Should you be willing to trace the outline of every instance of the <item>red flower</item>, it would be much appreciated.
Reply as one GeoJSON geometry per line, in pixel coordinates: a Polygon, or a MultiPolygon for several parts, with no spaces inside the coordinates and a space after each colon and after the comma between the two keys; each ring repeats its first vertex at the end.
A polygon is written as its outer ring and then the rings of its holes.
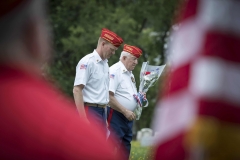
{"type": "Polygon", "coordinates": [[[145,75],[147,75],[151,73],[152,72],[147,72],[149,71],[145,72],[145,75]]]}

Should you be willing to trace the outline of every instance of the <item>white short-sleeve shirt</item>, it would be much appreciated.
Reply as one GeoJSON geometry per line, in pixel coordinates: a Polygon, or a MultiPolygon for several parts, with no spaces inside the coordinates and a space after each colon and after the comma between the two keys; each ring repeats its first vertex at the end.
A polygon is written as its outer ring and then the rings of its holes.
{"type": "Polygon", "coordinates": [[[85,102],[92,103],[101,104],[103,105],[108,104],[109,100],[109,94],[108,90],[109,86],[109,70],[108,61],[107,59],[103,60],[101,58],[97,52],[98,51],[94,50],[93,53],[87,55],[80,60],[76,68],[76,75],[74,83],[74,87],[75,86],[82,84],[84,85],[83,94],[83,101],[85,102]]]}
{"type": "Polygon", "coordinates": [[[114,97],[118,100],[119,103],[127,109],[133,111],[137,107],[137,103],[133,96],[135,94],[137,94],[137,91],[135,79],[133,74],[131,73],[133,72],[127,71],[127,70],[123,63],[120,61],[110,67],[110,80],[109,91],[113,92],[114,93],[114,97]]]}

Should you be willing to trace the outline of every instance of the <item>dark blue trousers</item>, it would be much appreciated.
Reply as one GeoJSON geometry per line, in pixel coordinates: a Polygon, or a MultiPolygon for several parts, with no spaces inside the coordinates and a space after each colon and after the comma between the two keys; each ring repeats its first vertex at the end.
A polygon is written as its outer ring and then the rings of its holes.
{"type": "Polygon", "coordinates": [[[105,109],[100,107],[90,106],[86,106],[85,104],[84,108],[85,106],[85,111],[87,115],[87,117],[90,121],[91,122],[92,122],[99,126],[103,126],[103,128],[106,132],[106,118],[105,109]]]}
{"type": "Polygon", "coordinates": [[[132,135],[132,131],[133,121],[129,121],[123,114],[109,107],[108,108],[107,112],[108,118],[107,117],[108,122],[110,131],[110,135],[111,137],[116,139],[117,145],[116,147],[119,149],[120,148],[124,150],[126,154],[124,155],[127,160],[129,159],[130,152],[131,148],[132,135]]]}

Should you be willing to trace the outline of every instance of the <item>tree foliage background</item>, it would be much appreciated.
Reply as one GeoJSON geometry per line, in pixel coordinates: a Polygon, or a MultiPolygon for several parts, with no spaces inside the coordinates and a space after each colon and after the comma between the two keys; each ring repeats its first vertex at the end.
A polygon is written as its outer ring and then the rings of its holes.
{"type": "MultiPolygon", "coordinates": [[[[50,0],[50,20],[54,36],[54,55],[53,60],[50,66],[50,74],[59,88],[65,93],[73,99],[72,92],[75,74],[75,69],[78,62],[82,57],[91,52],[96,48],[98,39],[102,28],[107,28],[117,33],[124,39],[124,43],[140,47],[143,51],[143,56],[139,59],[139,63],[133,72],[138,86],[139,86],[139,75],[142,62],[147,61],[152,65],[161,65],[165,63],[165,46],[168,35],[172,25],[172,17],[177,14],[176,7],[179,0],[97,0],[50,0]]],[[[164,76],[161,76],[157,85],[153,87],[151,87],[147,93],[147,97],[150,103],[148,107],[143,109],[143,112],[140,120],[136,122],[135,126],[139,129],[146,127],[150,127],[154,108],[157,97],[161,94],[162,82],[164,76]]],[[[109,66],[119,61],[119,57],[122,50],[123,44],[116,52],[116,54],[109,59],[109,66]]]]}

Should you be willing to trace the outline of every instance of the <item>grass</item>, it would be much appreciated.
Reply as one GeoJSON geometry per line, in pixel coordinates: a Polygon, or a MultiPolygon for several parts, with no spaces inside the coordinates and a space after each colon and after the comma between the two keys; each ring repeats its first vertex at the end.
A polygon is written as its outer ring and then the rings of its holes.
{"type": "Polygon", "coordinates": [[[154,156],[153,155],[153,147],[143,147],[139,144],[141,143],[137,141],[132,141],[131,144],[132,145],[131,149],[130,158],[129,160],[153,160],[154,156]]]}

